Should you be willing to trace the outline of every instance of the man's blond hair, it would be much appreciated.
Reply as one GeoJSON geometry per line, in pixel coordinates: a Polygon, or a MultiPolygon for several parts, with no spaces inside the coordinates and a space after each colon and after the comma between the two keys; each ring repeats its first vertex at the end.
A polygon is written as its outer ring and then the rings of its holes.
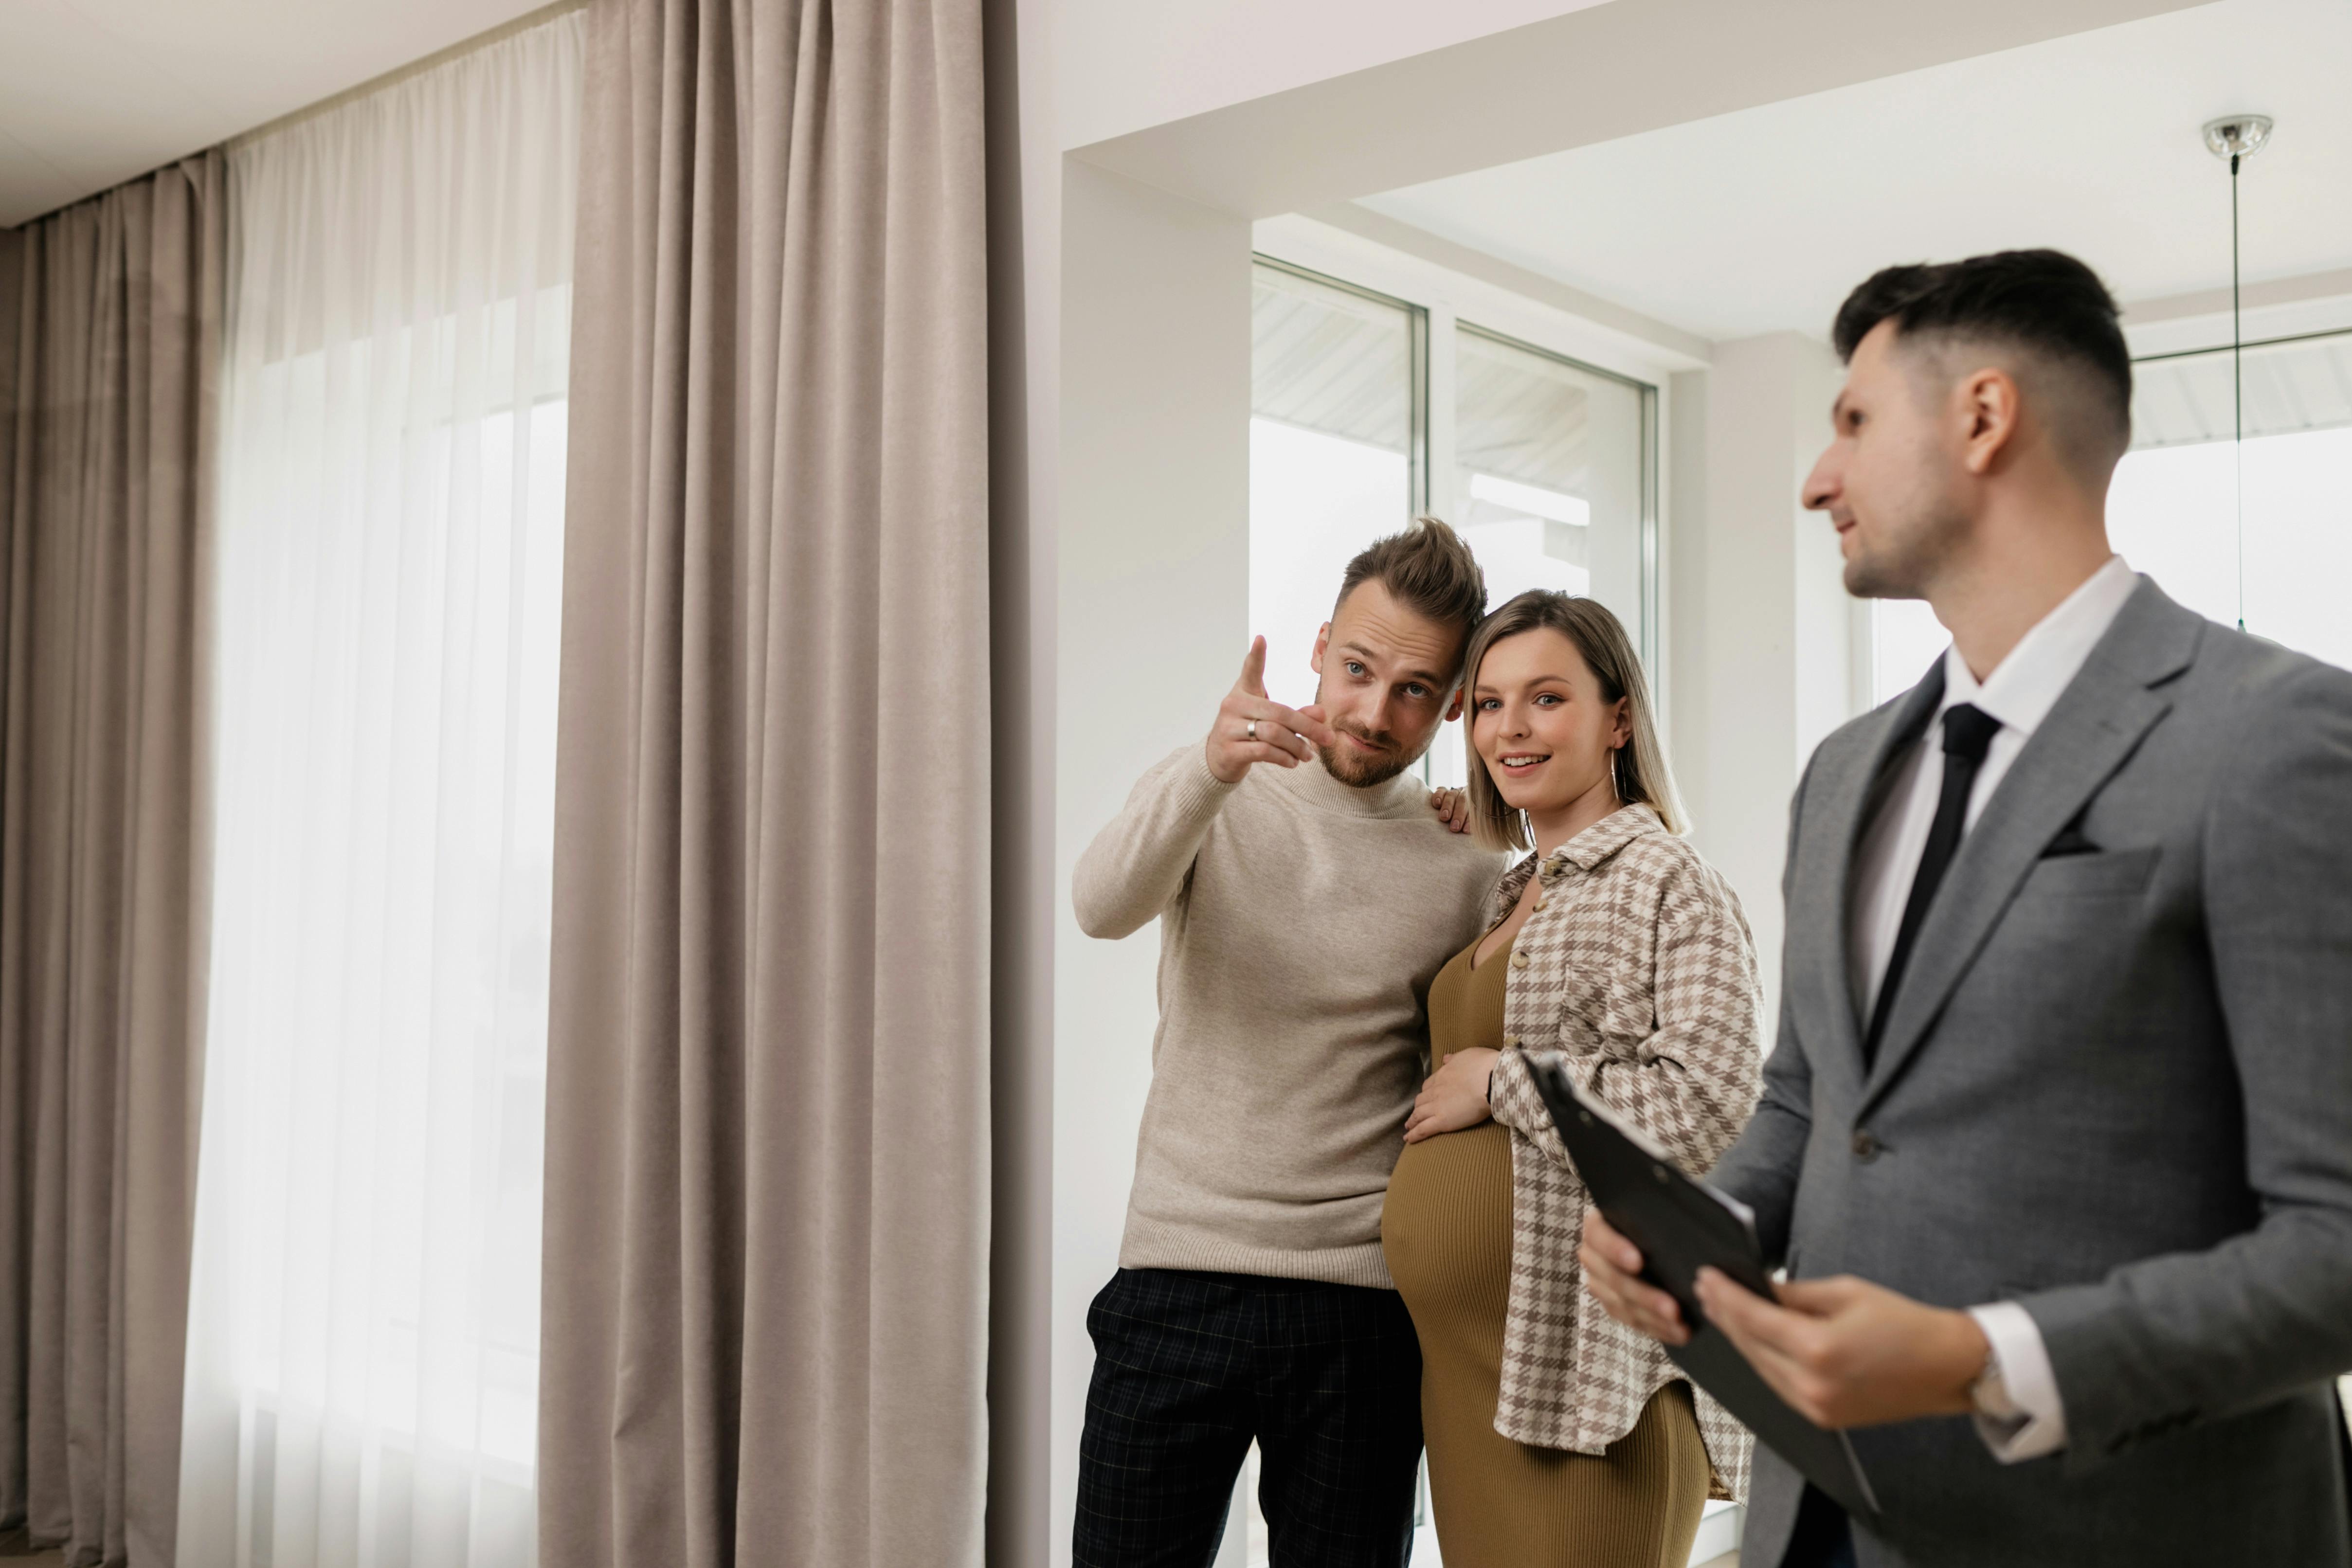
{"type": "Polygon", "coordinates": [[[1486,613],[1484,574],[1469,547],[1451,527],[1434,517],[1421,517],[1407,529],[1377,540],[1349,560],[1333,613],[1365,581],[1380,581],[1401,605],[1440,625],[1459,629],[1464,651],[1486,613]]]}

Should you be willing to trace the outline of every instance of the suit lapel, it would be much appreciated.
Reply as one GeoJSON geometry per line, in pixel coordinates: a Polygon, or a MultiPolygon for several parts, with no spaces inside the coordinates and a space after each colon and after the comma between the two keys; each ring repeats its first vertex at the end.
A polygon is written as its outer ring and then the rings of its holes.
{"type": "Polygon", "coordinates": [[[1882,711],[1882,723],[1869,741],[1847,753],[1833,774],[1815,780],[1823,792],[1825,821],[1843,824],[1811,898],[1792,900],[1792,907],[1827,908],[1832,917],[1812,925],[1819,1016],[1828,1019],[1830,1047],[1837,1061],[1858,1083],[1862,1075],[1861,1022],[1854,1009],[1850,941],[1857,856],[1907,748],[1915,743],[1940,703],[1944,685],[1941,659],[1908,694],[1882,711]]]}
{"type": "Polygon", "coordinates": [[[1865,1089],[1861,1113],[1867,1113],[1916,1051],[2044,848],[2127,758],[2171,705],[2151,688],[2188,665],[2204,623],[2144,580],[1999,785],[1962,844],[1922,928],[1865,1089]]]}

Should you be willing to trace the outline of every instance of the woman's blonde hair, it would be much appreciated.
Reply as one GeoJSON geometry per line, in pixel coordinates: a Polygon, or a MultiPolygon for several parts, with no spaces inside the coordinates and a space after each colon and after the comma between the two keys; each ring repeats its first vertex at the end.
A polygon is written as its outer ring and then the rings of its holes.
{"type": "MultiPolygon", "coordinates": [[[[1507,638],[1546,628],[1563,633],[1598,680],[1605,702],[1626,700],[1629,739],[1616,753],[1613,763],[1618,794],[1622,802],[1650,805],[1671,833],[1685,834],[1687,825],[1657,730],[1645,677],[1629,635],[1616,616],[1596,600],[1537,589],[1518,595],[1486,617],[1471,639],[1465,654],[1463,685],[1466,728],[1476,721],[1475,684],[1486,653],[1507,638]]],[[[1472,737],[1465,737],[1472,828],[1479,842],[1490,848],[1530,849],[1534,844],[1522,812],[1504,802],[1472,737]]]]}

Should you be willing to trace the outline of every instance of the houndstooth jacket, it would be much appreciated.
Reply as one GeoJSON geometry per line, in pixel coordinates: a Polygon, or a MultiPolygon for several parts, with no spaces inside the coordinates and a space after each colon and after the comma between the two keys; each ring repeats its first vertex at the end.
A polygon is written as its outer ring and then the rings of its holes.
{"type": "MultiPolygon", "coordinates": [[[[1614,1322],[1583,1285],[1577,1253],[1588,1201],[1528,1071],[1530,1053],[1559,1052],[1580,1085],[1655,1138],[1690,1172],[1704,1173],[1734,1144],[1760,1097],[1761,997],[1751,936],[1731,887],[1646,806],[1630,805],[1587,829],[1548,857],[1523,859],[1498,887],[1496,923],[1507,915],[1534,874],[1544,886],[1515,943],[1506,982],[1505,1042],[1489,1082],[1493,1117],[1511,1132],[1514,1193],[1513,1253],[1496,1430],[1522,1443],[1596,1455],[1631,1431],[1654,1392],[1684,1375],[1656,1343],[1614,1322]]],[[[1693,1390],[1715,1496],[1744,1499],[1753,1439],[1709,1395],[1693,1390]]]]}

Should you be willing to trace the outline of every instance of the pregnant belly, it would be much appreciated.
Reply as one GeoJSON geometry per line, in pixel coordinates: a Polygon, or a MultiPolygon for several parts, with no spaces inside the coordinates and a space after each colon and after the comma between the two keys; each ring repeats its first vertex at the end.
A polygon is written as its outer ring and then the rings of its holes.
{"type": "Polygon", "coordinates": [[[1464,1335],[1499,1358],[1511,1258],[1512,1186],[1509,1133],[1491,1121],[1406,1146],[1391,1178],[1383,1211],[1382,1239],[1389,1270],[1426,1343],[1434,1333],[1464,1335]]]}

